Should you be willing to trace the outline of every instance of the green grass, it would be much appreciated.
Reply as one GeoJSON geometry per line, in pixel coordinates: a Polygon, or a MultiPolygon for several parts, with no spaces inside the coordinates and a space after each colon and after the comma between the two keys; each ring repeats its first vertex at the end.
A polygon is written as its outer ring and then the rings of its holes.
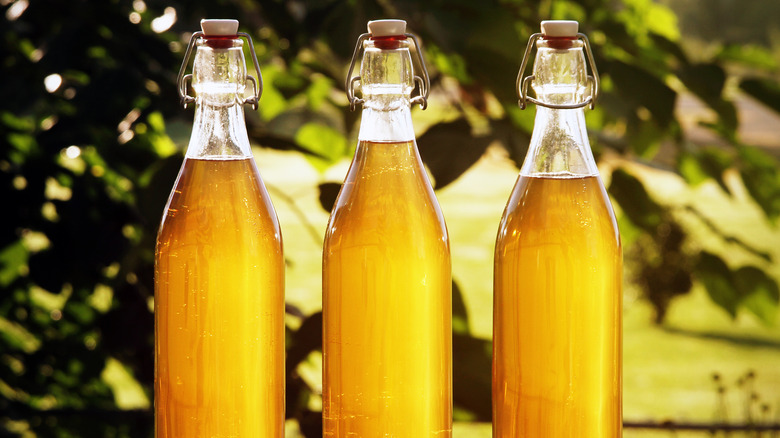
{"type": "MultiPolygon", "coordinates": [[[[780,418],[780,328],[764,326],[749,313],[741,310],[735,320],[709,300],[704,290],[697,286],[694,291],[672,301],[665,325],[657,326],[652,323],[652,309],[629,284],[626,288],[624,308],[624,419],[634,421],[705,421],[724,420],[712,374],[718,372],[726,389],[722,399],[728,421],[745,421],[745,399],[752,392],[736,382],[749,371],[755,372],[754,390],[762,403],[768,403],[776,422],[780,418]]],[[[463,292],[473,335],[490,339],[492,327],[492,253],[499,220],[517,175],[517,169],[497,151],[493,150],[456,182],[437,193],[448,225],[452,252],[453,276],[463,292]]],[[[341,163],[321,175],[296,153],[257,150],[256,155],[261,174],[271,189],[282,227],[287,260],[287,299],[309,314],[321,308],[321,243],[328,216],[319,206],[316,184],[326,181],[341,182],[349,162],[341,163]]],[[[764,222],[757,206],[748,199],[736,178],[728,178],[734,197],[726,196],[713,182],[691,189],[675,176],[611,159],[604,165],[625,165],[643,181],[656,199],[667,204],[696,207],[724,232],[780,259],[780,231],[764,222]]],[[[691,246],[724,254],[732,268],[748,263],[761,264],[760,260],[737,246],[718,239],[695,215],[676,208],[676,216],[692,235],[691,246]]],[[[490,437],[490,424],[456,424],[455,437],[490,437]]],[[[625,437],[653,437],[670,436],[669,432],[626,430],[625,437]]],[[[780,264],[768,265],[763,265],[775,278],[780,278],[780,264]]],[[[703,435],[679,433],[677,437],[703,435]]]]}

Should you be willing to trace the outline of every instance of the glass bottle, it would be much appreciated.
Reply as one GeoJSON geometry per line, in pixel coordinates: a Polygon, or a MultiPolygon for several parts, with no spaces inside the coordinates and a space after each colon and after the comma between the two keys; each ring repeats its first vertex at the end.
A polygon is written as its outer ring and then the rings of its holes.
{"type": "Polygon", "coordinates": [[[451,272],[448,234],[444,220],[419,154],[412,125],[410,104],[420,102],[424,108],[428,82],[414,75],[409,43],[414,40],[418,56],[421,51],[413,35],[404,33],[406,24],[403,20],[380,20],[368,23],[369,33],[361,36],[357,43],[353,65],[361,50],[363,54],[359,77],[348,78],[347,86],[351,104],[363,103],[357,150],[332,212],[325,237],[323,259],[323,417],[324,437],[450,437],[452,424],[451,363],[451,272]],[[358,81],[363,99],[356,99],[351,88],[358,81]],[[423,96],[411,97],[416,81],[423,96]]]}
{"type": "Polygon", "coordinates": [[[275,212],[254,161],[245,126],[243,104],[250,103],[255,107],[260,94],[253,77],[254,96],[244,99],[247,74],[237,20],[203,20],[203,31],[193,34],[180,75],[180,92],[184,104],[194,102],[196,106],[194,126],[185,159],[167,204],[157,238],[155,268],[155,432],[156,438],[282,437],[284,432],[284,267],[280,229],[275,212]],[[196,49],[192,75],[183,76],[193,45],[196,49]],[[187,83],[191,80],[196,97],[187,96],[187,83]]]}
{"type": "Polygon", "coordinates": [[[522,108],[527,100],[537,103],[535,123],[528,152],[500,224],[495,251],[494,289],[493,436],[497,438],[530,437],[568,438],[573,437],[622,437],[621,362],[622,250],[614,213],[597,169],[588,141],[583,107],[594,103],[598,88],[598,77],[586,37],[578,32],[578,23],[571,21],[542,21],[542,33],[531,36],[518,80],[522,108]],[[537,49],[532,75],[521,81],[525,64],[534,42],[537,49]],[[594,77],[587,76],[583,46],[587,51],[594,77]],[[535,92],[535,99],[525,93],[530,82],[535,92]]]}

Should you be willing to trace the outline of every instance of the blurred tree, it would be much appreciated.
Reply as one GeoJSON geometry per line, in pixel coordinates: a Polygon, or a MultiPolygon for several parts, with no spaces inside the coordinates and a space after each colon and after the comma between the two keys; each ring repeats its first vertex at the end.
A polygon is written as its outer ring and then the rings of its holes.
{"type": "MultiPolygon", "coordinates": [[[[682,51],[674,14],[651,0],[524,1],[412,0],[342,2],[338,0],[166,2],[158,0],[53,1],[3,0],[0,20],[2,76],[0,96],[0,188],[5,209],[0,224],[0,433],[14,437],[29,429],[39,436],[71,437],[139,436],[150,435],[153,370],[152,314],[154,241],[161,213],[182,158],[171,138],[185,138],[192,114],[179,110],[175,79],[189,36],[201,17],[240,17],[243,28],[254,36],[266,85],[259,112],[246,114],[252,141],[265,147],[303,151],[319,169],[347,155],[356,136],[358,113],[349,112],[342,84],[355,41],[369,19],[401,16],[422,39],[436,97],[451,101],[447,120],[430,127],[419,139],[420,150],[440,188],[453,181],[479,159],[489,144],[500,144],[518,165],[522,162],[533,123],[533,111],[519,111],[513,86],[523,48],[541,19],[578,19],[591,40],[602,77],[602,97],[588,119],[596,155],[617,154],[628,160],[648,161],[683,176],[692,186],[713,178],[729,194],[723,172],[737,169],[749,194],[774,223],[780,214],[780,178],[777,163],[761,151],[738,141],[736,109],[724,91],[729,80],[774,110],[780,111],[775,61],[762,50],[727,47],[710,61],[693,61],[682,51]],[[673,110],[680,93],[693,93],[718,115],[708,126],[727,146],[696,145],[687,140],[673,110]],[[113,388],[117,381],[137,381],[141,388],[134,400],[116,399],[113,388]],[[747,66],[748,75],[728,76],[728,65],[747,66]]],[[[704,285],[715,303],[733,315],[743,307],[771,324],[778,307],[778,284],[762,270],[774,260],[737,240],[737,246],[755,256],[754,266],[731,266],[724,256],[695,250],[672,208],[656,203],[629,169],[613,172],[610,190],[621,210],[627,256],[637,258],[640,286],[657,309],[659,322],[672,296],[688,292],[695,279],[704,285]]],[[[488,421],[490,342],[470,336],[466,311],[455,285],[455,401],[459,418],[488,421]]],[[[288,417],[296,419],[305,436],[321,436],[319,413],[310,409],[310,399],[318,396],[297,373],[297,365],[320,347],[321,314],[305,315],[290,305],[287,312],[302,322],[297,330],[288,329],[288,417]]],[[[329,210],[336,192],[332,182],[321,185],[322,206],[329,210]]],[[[727,243],[736,240],[704,222],[727,243]]]]}
{"type": "Polygon", "coordinates": [[[688,34],[709,42],[717,42],[729,44],[759,44],[763,46],[769,46],[776,39],[775,35],[780,31],[780,4],[761,0],[663,0],[662,2],[674,11],[679,18],[680,26],[688,29],[688,34]]]}

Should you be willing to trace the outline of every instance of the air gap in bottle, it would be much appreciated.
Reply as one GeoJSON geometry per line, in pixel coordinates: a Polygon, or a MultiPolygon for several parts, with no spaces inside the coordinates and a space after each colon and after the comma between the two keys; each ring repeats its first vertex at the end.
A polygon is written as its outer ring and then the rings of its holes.
{"type": "Polygon", "coordinates": [[[263,83],[247,75],[240,36],[247,37],[258,76],[260,72],[249,35],[238,33],[238,22],[234,20],[202,20],[202,31],[193,35],[179,75],[179,91],[184,105],[195,103],[195,120],[185,159],[166,207],[157,239],[155,265],[155,437],[160,438],[282,437],[284,432],[284,270],[281,235],[276,215],[253,158],[245,126],[243,104],[257,105],[263,83]],[[195,56],[192,75],[184,75],[193,47],[195,56]],[[252,85],[250,97],[244,97],[248,79],[252,85]],[[196,97],[188,95],[190,82],[196,97]]]}
{"type": "Polygon", "coordinates": [[[369,21],[368,32],[359,37],[346,85],[352,109],[359,104],[363,107],[357,150],[332,212],[325,237],[323,259],[323,307],[324,311],[323,364],[323,423],[325,437],[450,437],[452,424],[451,309],[451,274],[449,241],[445,223],[419,154],[412,125],[410,106],[418,103],[425,108],[429,84],[420,46],[415,37],[405,31],[406,23],[401,20],[369,21]],[[415,76],[410,48],[414,49],[424,76],[415,76]],[[360,74],[352,78],[353,67],[361,54],[360,74]]]}
{"type": "Polygon", "coordinates": [[[533,35],[529,41],[517,82],[521,108],[529,101],[537,104],[534,128],[528,152],[500,224],[495,251],[494,292],[493,419],[493,436],[497,438],[534,437],[562,438],[577,437],[620,437],[622,433],[621,386],[621,356],[622,250],[614,213],[591,152],[585,124],[584,107],[594,105],[598,92],[598,76],[587,39],[573,21],[542,21],[542,32],[533,35]],[[533,75],[524,78],[525,65],[535,43],[536,48],[533,75]],[[591,65],[592,76],[587,74],[585,54],[591,65]],[[535,93],[535,98],[528,95],[529,84],[535,93]]]}

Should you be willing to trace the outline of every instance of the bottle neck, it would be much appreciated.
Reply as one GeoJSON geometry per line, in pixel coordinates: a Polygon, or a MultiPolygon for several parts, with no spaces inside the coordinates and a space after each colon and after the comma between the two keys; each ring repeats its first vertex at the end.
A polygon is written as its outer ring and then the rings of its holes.
{"type": "Polygon", "coordinates": [[[248,157],[252,156],[251,147],[249,142],[245,123],[243,106],[237,102],[230,105],[215,105],[203,102],[196,102],[195,118],[192,133],[186,154],[187,158],[219,158],[248,157]]]}
{"type": "Polygon", "coordinates": [[[366,100],[366,104],[362,112],[360,129],[358,137],[359,141],[384,142],[399,142],[414,141],[415,137],[412,123],[408,97],[405,99],[400,99],[392,103],[399,103],[390,107],[384,107],[376,108],[369,104],[369,100],[366,100]]]}
{"type": "MultiPolygon", "coordinates": [[[[521,175],[528,176],[579,177],[598,175],[598,170],[589,145],[583,108],[571,109],[556,109],[537,105],[534,127],[528,152],[521,169],[521,175]]],[[[537,42],[537,51],[534,67],[534,75],[533,88],[538,100],[551,104],[577,104],[584,101],[587,89],[586,70],[582,42],[575,39],[543,39],[537,42]]]]}
{"type": "Polygon", "coordinates": [[[220,159],[252,156],[244,118],[243,102],[246,79],[246,67],[242,49],[243,42],[239,39],[230,39],[220,38],[215,40],[208,39],[199,40],[193,68],[193,87],[196,99],[196,108],[193,129],[186,155],[189,158],[207,158],[220,159]]]}
{"type": "Polygon", "coordinates": [[[598,170],[589,145],[583,109],[554,109],[538,106],[528,152],[521,169],[521,175],[530,176],[577,177],[598,175],[598,170]]]}
{"type": "Polygon", "coordinates": [[[369,39],[364,42],[364,53],[361,65],[360,83],[362,95],[364,101],[359,136],[360,141],[387,142],[400,142],[411,141],[415,139],[410,110],[411,102],[410,96],[414,86],[414,79],[413,67],[408,44],[404,36],[369,39]]]}

